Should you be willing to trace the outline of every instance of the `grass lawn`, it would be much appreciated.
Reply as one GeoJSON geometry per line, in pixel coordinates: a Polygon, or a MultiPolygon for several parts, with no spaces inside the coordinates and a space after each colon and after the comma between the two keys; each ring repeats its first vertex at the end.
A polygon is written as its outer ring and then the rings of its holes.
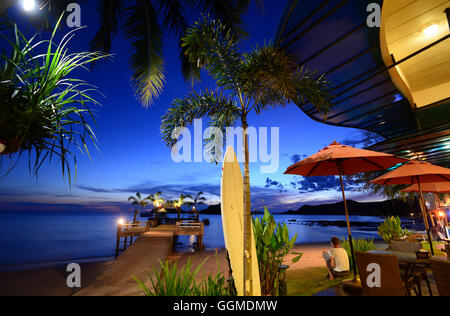
{"type": "MultiPolygon", "coordinates": [[[[445,248],[445,244],[441,242],[435,242],[434,240],[433,245],[434,251],[436,256],[446,256],[446,253],[440,250],[444,248],[445,248]]],[[[423,243],[422,241],[423,249],[426,250],[430,251],[430,245],[428,241],[424,241],[423,243]]]]}
{"type": "MultiPolygon", "coordinates": [[[[312,267],[310,268],[301,269],[299,270],[287,271],[287,286],[288,296],[311,296],[325,290],[338,285],[342,283],[342,278],[331,281],[326,278],[327,272],[327,267],[312,267]]],[[[346,278],[350,278],[349,276],[346,278]]]]}

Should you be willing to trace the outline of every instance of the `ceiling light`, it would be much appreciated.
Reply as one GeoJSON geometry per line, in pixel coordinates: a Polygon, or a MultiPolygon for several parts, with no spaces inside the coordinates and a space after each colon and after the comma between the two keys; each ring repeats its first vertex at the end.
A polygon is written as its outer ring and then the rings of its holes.
{"type": "Polygon", "coordinates": [[[439,26],[437,23],[433,23],[424,27],[422,31],[427,37],[432,37],[436,36],[439,32],[439,26]]]}

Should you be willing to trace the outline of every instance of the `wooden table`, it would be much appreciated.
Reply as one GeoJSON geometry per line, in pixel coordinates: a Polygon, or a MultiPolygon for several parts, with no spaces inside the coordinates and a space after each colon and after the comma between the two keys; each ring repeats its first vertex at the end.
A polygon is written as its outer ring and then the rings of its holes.
{"type": "MultiPolygon", "coordinates": [[[[416,254],[414,253],[401,252],[378,250],[373,250],[369,253],[384,254],[394,254],[397,258],[399,265],[403,268],[404,274],[404,278],[405,282],[411,278],[411,277],[415,278],[419,273],[423,274],[423,278],[427,285],[430,296],[433,296],[432,289],[425,269],[430,268],[431,266],[431,257],[428,259],[418,259],[416,254]]],[[[418,284],[418,295],[422,296],[420,284],[418,284]]]]}

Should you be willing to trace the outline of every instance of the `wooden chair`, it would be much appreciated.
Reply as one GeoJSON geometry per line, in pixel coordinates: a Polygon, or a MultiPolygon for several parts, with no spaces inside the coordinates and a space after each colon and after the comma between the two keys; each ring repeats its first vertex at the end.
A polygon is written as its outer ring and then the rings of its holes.
{"type": "MultiPolygon", "coordinates": [[[[425,266],[405,264],[400,263],[400,272],[403,279],[406,277],[413,277],[415,282],[417,286],[417,294],[422,297],[422,290],[421,285],[424,280],[426,284],[431,297],[432,295],[432,291],[425,266]]],[[[418,242],[404,241],[391,241],[390,245],[391,251],[398,252],[416,254],[421,251],[422,251],[423,247],[422,243],[418,242]]]]}
{"type": "Polygon", "coordinates": [[[431,266],[435,280],[437,284],[438,289],[440,296],[450,296],[450,261],[436,260],[432,260],[431,262],[431,266]]]}
{"type": "Polygon", "coordinates": [[[411,278],[405,283],[401,276],[397,257],[393,254],[386,254],[366,253],[356,252],[356,259],[359,271],[364,296],[403,296],[407,295],[410,296],[410,290],[414,285],[414,280],[411,278]],[[370,281],[375,281],[373,273],[377,273],[373,266],[379,267],[379,284],[372,285],[370,281]]]}
{"type": "Polygon", "coordinates": [[[440,241],[444,242],[448,244],[450,244],[450,239],[446,238],[441,232],[436,232],[437,237],[438,241],[440,241]]]}

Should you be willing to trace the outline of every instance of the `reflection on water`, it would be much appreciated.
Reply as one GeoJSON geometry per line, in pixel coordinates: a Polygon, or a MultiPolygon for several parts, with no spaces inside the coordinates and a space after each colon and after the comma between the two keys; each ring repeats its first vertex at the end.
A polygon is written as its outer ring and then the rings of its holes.
{"type": "MultiPolygon", "coordinates": [[[[344,215],[304,215],[300,216],[296,215],[274,215],[276,221],[281,224],[286,223],[288,226],[291,238],[297,234],[296,244],[328,242],[332,236],[342,237],[346,237],[348,234],[344,215]]],[[[352,223],[352,235],[356,238],[360,237],[369,238],[380,239],[377,230],[378,225],[384,220],[382,217],[364,216],[349,216],[352,223]]],[[[221,218],[221,215],[202,215],[200,219],[208,218],[210,222],[210,226],[205,226],[205,235],[203,241],[206,249],[224,248],[224,242],[221,218]]],[[[192,251],[194,243],[188,237],[180,236],[178,240],[179,244],[177,250],[181,251],[186,250],[192,251]]],[[[403,219],[401,223],[410,229],[414,224],[411,220],[403,219]]]]}
{"type": "MultiPolygon", "coordinates": [[[[101,213],[91,213],[81,212],[77,213],[25,212],[0,212],[0,268],[10,265],[63,261],[74,259],[97,258],[113,257],[115,248],[117,220],[122,217],[131,220],[133,214],[101,213]]],[[[344,216],[325,216],[315,215],[309,216],[275,215],[277,221],[288,225],[292,237],[297,234],[297,243],[305,243],[326,242],[333,236],[344,237],[347,233],[344,216]]],[[[210,224],[205,229],[204,244],[207,249],[224,248],[224,244],[221,215],[203,215],[200,219],[209,218],[210,224]]],[[[370,237],[378,238],[376,231],[378,225],[382,218],[361,216],[355,216],[350,219],[354,223],[352,230],[355,237],[370,237]]],[[[192,246],[196,241],[196,237],[180,236],[178,240],[177,251],[192,251],[192,246]]],[[[411,224],[407,221],[402,221],[406,224],[411,224]]]]}

